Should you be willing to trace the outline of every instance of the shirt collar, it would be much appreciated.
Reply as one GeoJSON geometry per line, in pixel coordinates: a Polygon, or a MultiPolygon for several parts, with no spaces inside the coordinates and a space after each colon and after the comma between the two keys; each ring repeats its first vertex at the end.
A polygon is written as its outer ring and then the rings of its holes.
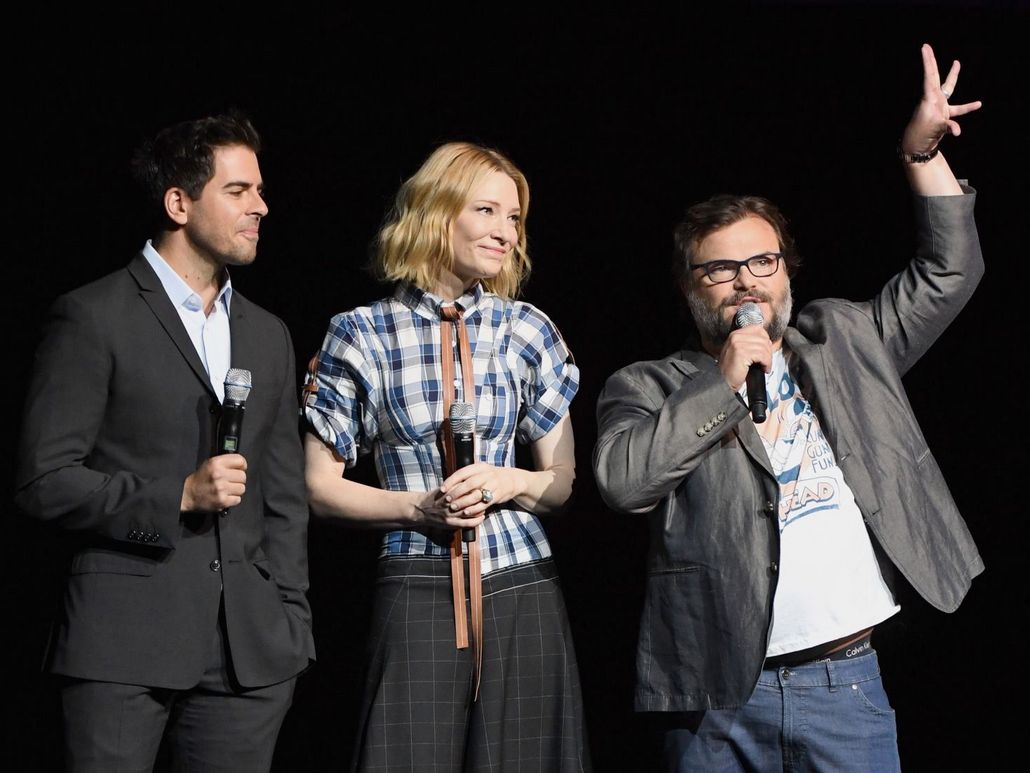
{"type": "MultiPolygon", "coordinates": [[[[191,311],[202,311],[202,303],[199,296],[172,268],[157,251],[154,247],[151,240],[147,240],[142,252],[144,256],[157,275],[166,293],[173,304],[177,308],[182,307],[191,311]]],[[[231,281],[226,269],[223,282],[215,301],[223,303],[227,313],[230,309],[232,293],[231,281]]]]}
{"type": "MultiPolygon", "coordinates": [[[[439,320],[441,316],[440,308],[446,303],[442,298],[409,282],[399,282],[395,290],[394,297],[400,302],[418,315],[426,318],[439,320]]],[[[466,317],[471,316],[478,311],[486,294],[483,289],[481,283],[477,282],[472,288],[456,299],[454,303],[466,317]]]]}

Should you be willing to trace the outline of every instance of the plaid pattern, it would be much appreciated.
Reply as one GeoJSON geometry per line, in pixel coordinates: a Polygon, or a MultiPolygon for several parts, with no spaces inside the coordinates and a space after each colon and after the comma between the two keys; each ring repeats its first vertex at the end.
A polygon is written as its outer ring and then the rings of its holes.
{"type": "Polygon", "coordinates": [[[484,667],[479,700],[471,705],[472,651],[455,649],[448,560],[403,558],[380,561],[370,644],[370,661],[361,734],[356,754],[355,768],[366,773],[490,771],[581,772],[590,768],[575,655],[554,564],[549,559],[498,572],[484,580],[484,667]]]}
{"type": "MultiPolygon", "coordinates": [[[[305,413],[311,428],[351,467],[359,454],[373,452],[381,485],[388,490],[430,491],[442,482],[443,461],[437,437],[444,418],[440,355],[440,298],[404,282],[390,298],[333,317],[313,373],[308,376],[316,388],[306,396],[305,413]]],[[[463,309],[472,355],[477,409],[476,458],[498,466],[514,466],[514,441],[533,442],[546,434],[561,420],[578,388],[579,371],[553,323],[534,306],[485,293],[478,284],[455,302],[463,309]]],[[[537,517],[509,502],[492,510],[480,530],[483,574],[550,556],[550,548],[537,517]]],[[[385,534],[382,556],[447,556],[449,533],[436,541],[412,530],[394,530],[385,534]]],[[[461,400],[460,376],[455,386],[461,400]]]]}

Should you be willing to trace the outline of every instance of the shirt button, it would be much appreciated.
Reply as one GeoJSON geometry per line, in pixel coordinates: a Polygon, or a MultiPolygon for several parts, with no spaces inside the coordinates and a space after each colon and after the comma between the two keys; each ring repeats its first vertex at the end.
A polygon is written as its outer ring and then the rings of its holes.
{"type": "Polygon", "coordinates": [[[219,572],[221,567],[220,560],[216,559],[211,561],[209,565],[209,569],[213,572],[219,572]]]}

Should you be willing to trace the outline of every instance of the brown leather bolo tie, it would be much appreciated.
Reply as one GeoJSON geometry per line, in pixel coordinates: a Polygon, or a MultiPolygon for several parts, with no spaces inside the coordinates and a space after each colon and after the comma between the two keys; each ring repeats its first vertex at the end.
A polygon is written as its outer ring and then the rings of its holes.
{"type": "MultiPolygon", "coordinates": [[[[458,650],[469,647],[468,622],[466,618],[463,545],[468,545],[469,600],[471,612],[472,643],[474,656],[473,671],[473,702],[478,698],[481,675],[483,643],[482,589],[480,551],[477,537],[478,527],[455,530],[450,547],[451,574],[456,643],[458,650]]],[[[443,447],[445,462],[445,477],[451,475],[459,468],[455,449],[452,407],[455,402],[454,349],[451,328],[457,329],[458,351],[462,376],[462,394],[466,403],[472,406],[471,412],[473,427],[476,413],[473,401],[475,396],[470,345],[461,310],[455,305],[441,305],[441,353],[443,408],[443,447]]]]}

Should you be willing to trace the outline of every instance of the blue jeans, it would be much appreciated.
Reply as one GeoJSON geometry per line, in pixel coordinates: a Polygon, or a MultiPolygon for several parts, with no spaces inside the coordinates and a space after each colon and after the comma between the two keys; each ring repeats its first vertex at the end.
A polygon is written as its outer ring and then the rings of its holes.
{"type": "Polygon", "coordinates": [[[804,771],[863,772],[900,771],[895,718],[882,685],[875,651],[852,660],[828,661],[762,671],[754,692],[747,703],[740,708],[679,713],[663,719],[665,770],[678,773],[689,771],[804,771]]]}

